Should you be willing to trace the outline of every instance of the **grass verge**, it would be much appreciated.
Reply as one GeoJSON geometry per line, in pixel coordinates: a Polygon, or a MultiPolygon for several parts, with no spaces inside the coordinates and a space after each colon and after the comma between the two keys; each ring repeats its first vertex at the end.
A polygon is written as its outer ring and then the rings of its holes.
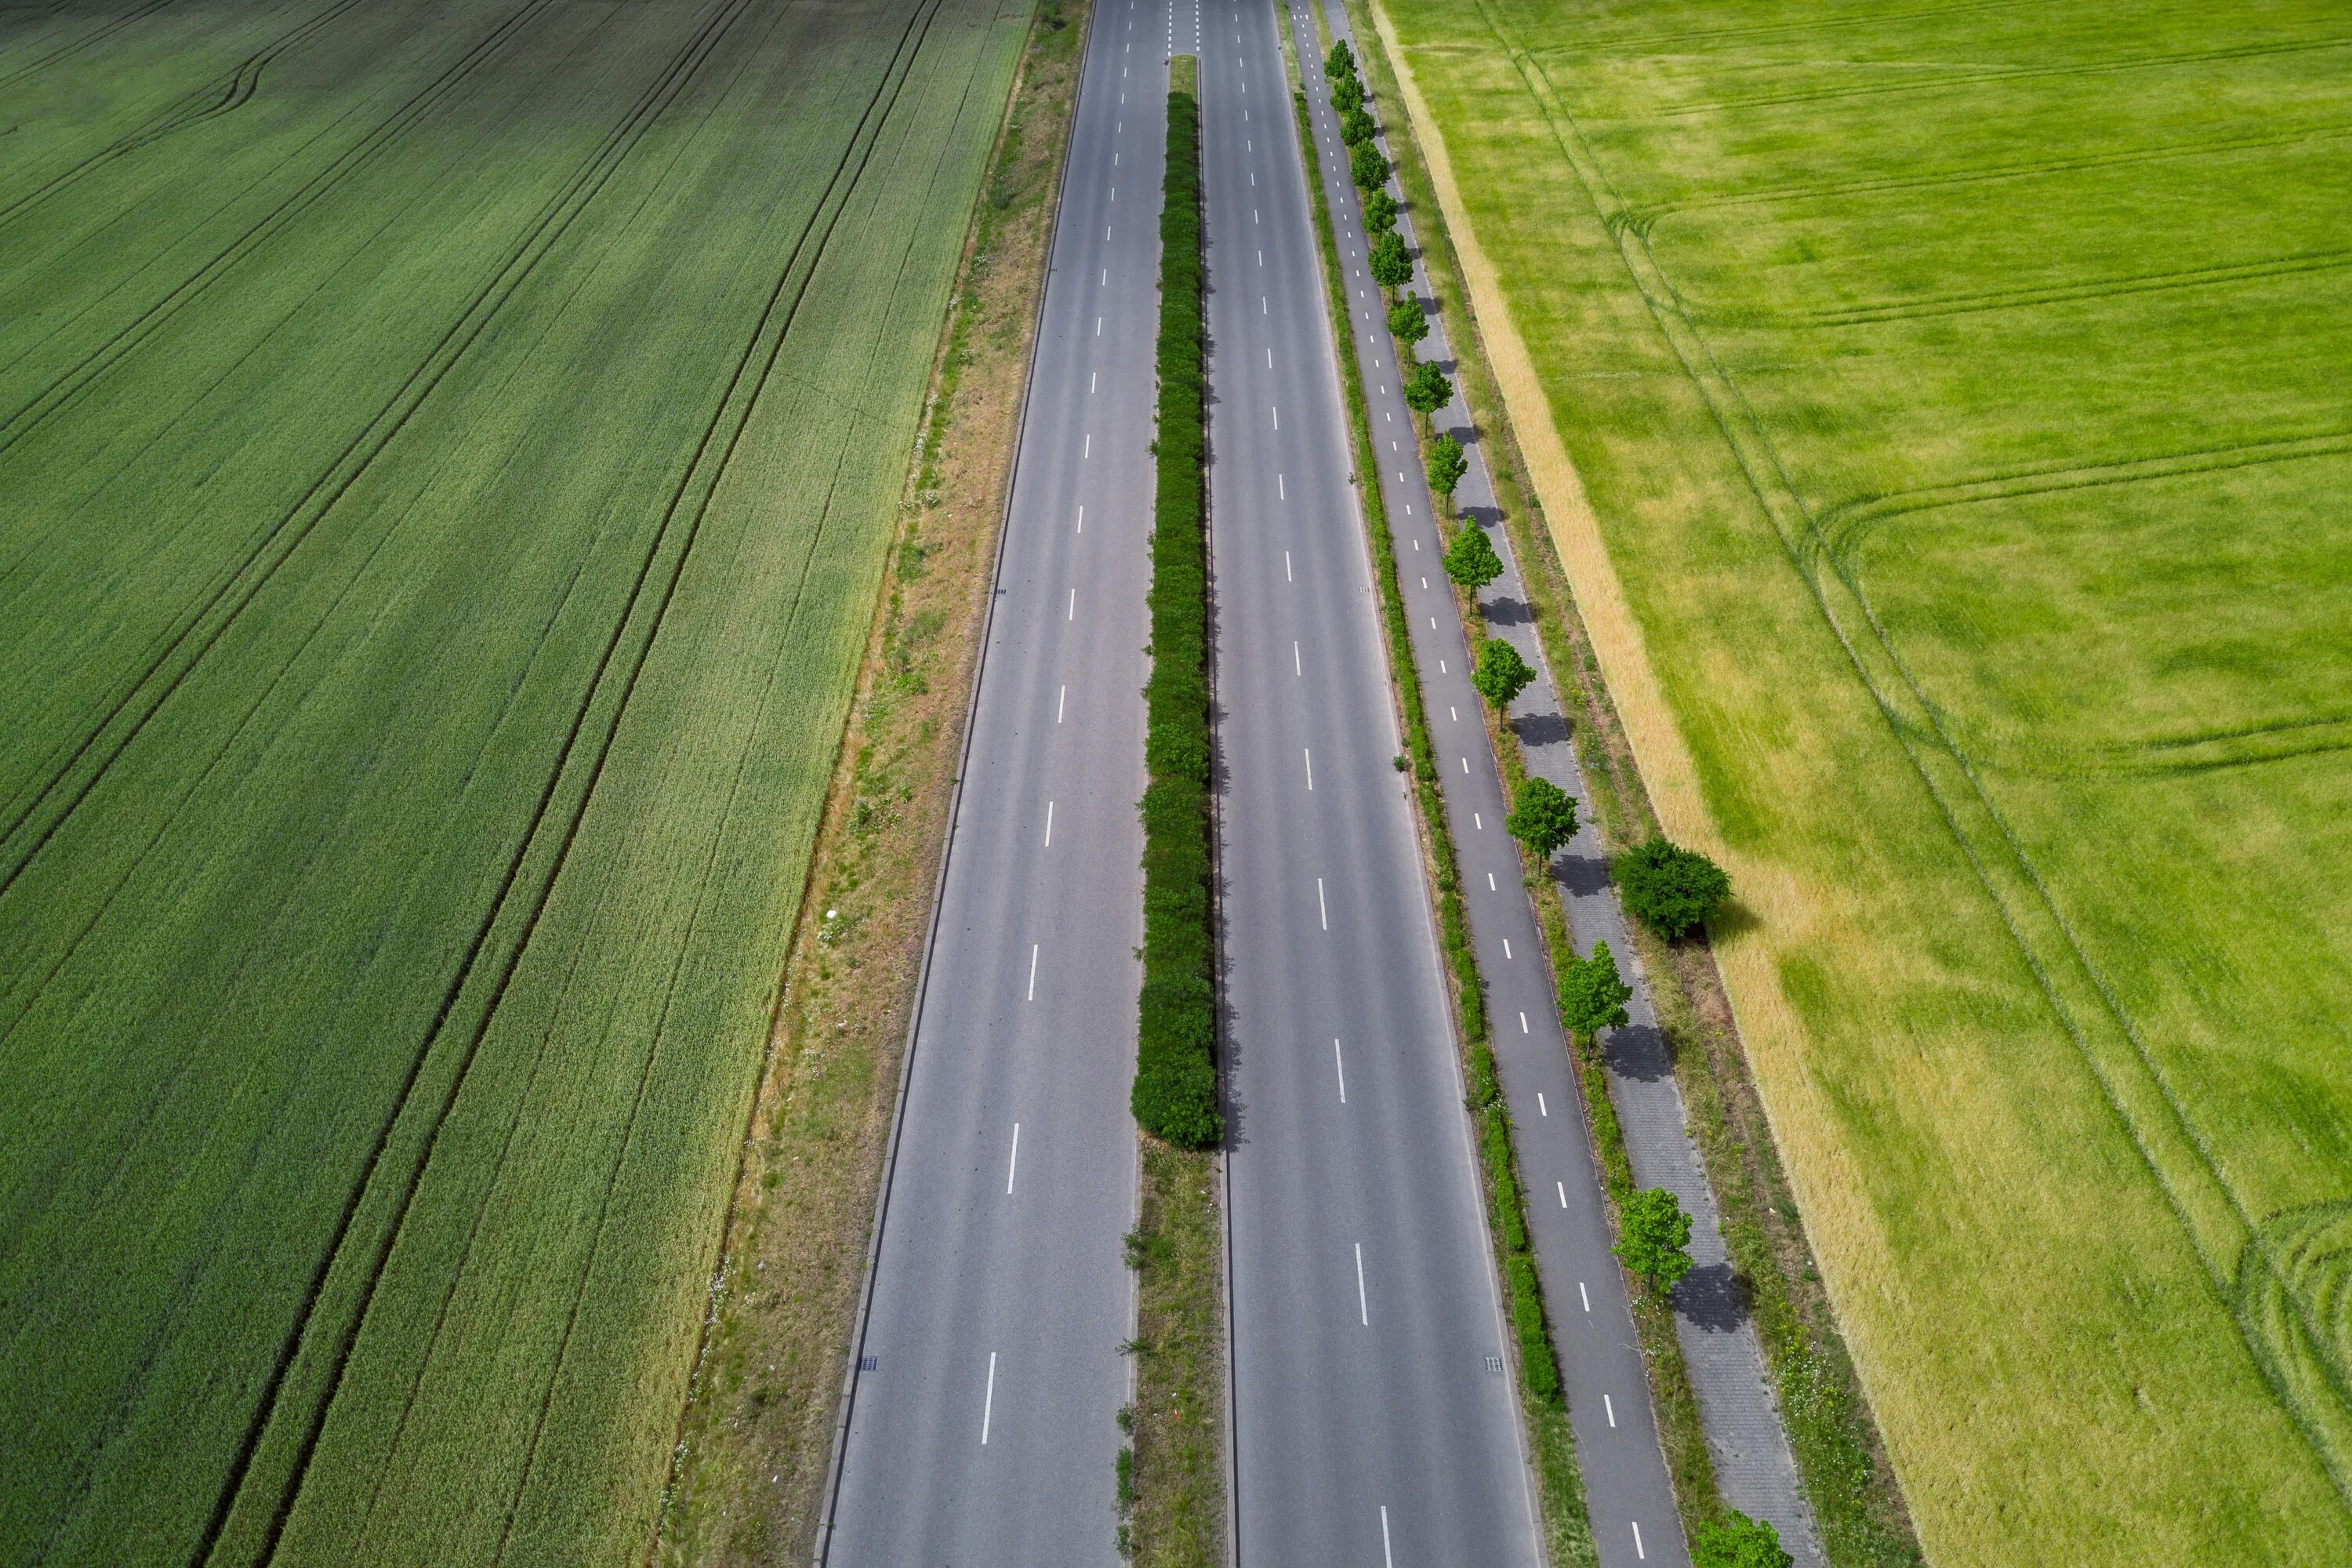
{"type": "MultiPolygon", "coordinates": [[[[1636,926],[1632,931],[1720,1214],[1720,1224],[1759,1332],[1797,1466],[1831,1561],[1841,1568],[1892,1568],[1922,1561],[1904,1500],[1833,1315],[1749,1071],[1713,951],[1702,935],[1670,943],[1636,926]]],[[[1455,378],[1472,415],[1545,654],[1573,725],[1591,813],[1612,854],[1662,832],[1586,633],[1551,531],[1543,518],[1498,389],[1482,352],[1479,328],[1411,116],[1400,113],[1384,125],[1456,363],[1455,378]]],[[[1637,1319],[1653,1367],[1662,1437],[1688,1520],[1691,1500],[1715,1498],[1712,1470],[1667,1308],[1646,1290],[1635,1290],[1637,1319]]],[[[1581,1052],[1578,1066],[1614,1211],[1633,1184],[1601,1064],[1581,1052]]],[[[1403,104],[1385,42],[1364,0],[1345,0],[1358,37],[1384,44],[1359,52],[1373,94],[1403,104]]],[[[1571,950],[1557,899],[1536,900],[1554,962],[1571,950]]],[[[1510,788],[1524,775],[1514,735],[1496,739],[1510,788]]]]}
{"type": "Polygon", "coordinates": [[[1134,1102],[1140,1148],[1139,1223],[1128,1239],[1129,1264],[1139,1271],[1134,1407],[1123,1415],[1134,1442],[1118,1455],[1119,1548],[1154,1568],[1210,1568],[1224,1560],[1223,1243],[1215,1146],[1223,1133],[1216,1077],[1211,823],[1205,449],[1205,328],[1196,60],[1181,56],[1171,63],[1162,240],[1156,495],[1150,598],[1152,671],[1148,687],[1144,976],[1134,1102]]]}
{"type": "Polygon", "coordinates": [[[851,721],[832,784],[744,1157],[652,1556],[664,1564],[730,1564],[805,1560],[813,1543],[869,1226],[977,658],[1089,8],[1088,0],[1045,0],[1034,19],[986,188],[971,224],[851,721]]]}
{"type": "MultiPolygon", "coordinates": [[[[1507,1112],[1502,1103],[1489,1051],[1483,994],[1461,897],[1459,875],[1404,612],[1391,534],[1378,486],[1363,480],[1374,472],[1370,430],[1352,337],[1343,318],[1330,323],[1349,418],[1355,478],[1374,558],[1392,687],[1400,702],[1444,947],[1455,982],[1460,1032],[1466,1047],[1471,1112],[1476,1121],[1487,1213],[1501,1267],[1520,1372],[1517,1384],[1531,1446],[1548,1553],[1556,1565],[1596,1563],[1581,1478],[1527,1234],[1524,1202],[1507,1112]]],[[[1293,73],[1294,109],[1300,145],[1315,176],[1308,203],[1327,274],[1327,305],[1345,299],[1344,279],[1322,191],[1318,151],[1286,29],[1285,58],[1293,73]]]]}

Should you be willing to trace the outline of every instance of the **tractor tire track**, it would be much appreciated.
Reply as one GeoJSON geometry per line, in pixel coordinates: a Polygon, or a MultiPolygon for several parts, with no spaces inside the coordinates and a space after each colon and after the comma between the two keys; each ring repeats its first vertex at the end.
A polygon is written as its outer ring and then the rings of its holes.
{"type": "Polygon", "coordinates": [[[89,385],[143,344],[188,305],[347,179],[377,160],[557,0],[525,0],[434,79],[295,191],[259,217],[203,265],[120,328],[77,363],[56,376],[48,386],[0,418],[0,456],[76,401],[89,385]]]}
{"type": "MultiPolygon", "coordinates": [[[[544,205],[491,277],[394,393],[297,501],[180,624],[103,715],[0,827],[0,899],[5,895],[162,708],[320,521],[371,468],[604,185],[700,61],[687,65],[683,50],[544,205]]],[[[707,50],[716,37],[698,33],[687,48],[707,50]]]]}
{"type": "MultiPolygon", "coordinates": [[[[1506,31],[1490,0],[1478,0],[1489,31],[1523,78],[1563,158],[1612,235],[1634,287],[1723,437],[1744,482],[1772,527],[1821,616],[1922,786],[2116,1121],[2175,1221],[2221,1309],[2348,1512],[2352,1510],[2352,1377],[2330,1361],[2320,1367],[2324,1400],[2287,1377],[2261,1327],[2240,1310],[2249,1291],[2230,1271],[2256,1227],[2174,1080],[2063,910],[1975,765],[1964,755],[1855,582],[1842,570],[1822,574],[1806,547],[1814,521],[1759,416],[1708,343],[1676,305],[1643,237],[1625,217],[1626,205],[1547,70],[1506,31]],[[1832,602],[1841,589],[1862,624],[1851,627],[1832,602]],[[2237,1237],[2224,1260],[2216,1241],[2237,1237]]],[[[2301,1295],[2281,1281],[2306,1342],[2326,1345],[2301,1295]]]]}
{"type": "Polygon", "coordinates": [[[2196,141],[2074,157],[1948,170],[1939,173],[1770,188],[1667,200],[1628,208],[1629,218],[1646,235],[1659,219],[1675,215],[1749,205],[1775,205],[1905,191],[1949,189],[1966,185],[2027,180],[2046,175],[2227,154],[2231,153],[2291,147],[2339,139],[2352,132],[2352,123],[2322,124],[2288,133],[2196,141]]]}
{"type": "Polygon", "coordinates": [[[104,41],[114,35],[173,4],[175,0],[146,0],[143,4],[54,47],[50,52],[0,77],[0,89],[11,87],[104,41]]]}
{"type": "Polygon", "coordinates": [[[176,132],[226,115],[251,101],[268,66],[285,52],[304,43],[362,2],[359,0],[340,1],[276,38],[227,72],[196,89],[140,127],[0,206],[0,231],[87,176],[176,132]]]}
{"type": "MultiPolygon", "coordinates": [[[[273,536],[299,520],[303,536],[326,515],[482,334],[499,311],[585,208],[686,80],[673,74],[690,51],[700,50],[691,65],[699,67],[723,30],[706,21],[704,31],[695,36],[589,159],[544,206],[536,222],[396,395],[303,500],[310,515],[291,510],[272,531],[273,536]]],[[[301,540],[295,536],[247,588],[140,715],[140,724],[166,700],[301,540]]],[[[51,966],[0,1034],[4,1042],[91,933],[143,862],[142,847],[56,963],[51,966]]],[[[279,673],[247,708],[181,798],[184,810],[290,670],[299,666],[309,637],[281,663],[279,673]]],[[[0,1263],[14,1251],[7,1239],[19,1237],[42,1208],[47,1187],[21,1202],[0,1226],[0,1263]]],[[[178,810],[150,836],[147,849],[168,835],[180,819],[178,810]]],[[[118,757],[138,732],[135,725],[109,752],[107,763],[118,757]]],[[[213,602],[217,605],[238,578],[233,573],[213,602]]],[[[93,776],[76,795],[75,805],[98,782],[93,776]]],[[[341,594],[320,620],[323,623],[343,601],[341,594]]],[[[60,825],[52,822],[43,835],[44,843],[60,825]]],[[[738,14],[751,0],[730,0],[738,14]]],[[[61,1173],[66,1163],[57,1160],[48,1168],[61,1173]]]]}
{"type": "MultiPolygon", "coordinates": [[[[795,275],[814,273],[820,251],[863,163],[893,81],[887,72],[868,100],[816,206],[788,254],[775,286],[652,535],[629,594],[589,680],[527,825],[519,835],[505,871],[430,1024],[415,1048],[404,1085],[382,1121],[373,1148],[281,1347],[276,1366],[193,1564],[205,1563],[234,1508],[326,1286],[425,1067],[481,966],[555,805],[557,795],[617,658],[627,666],[579,788],[533,889],[437,1106],[433,1108],[399,1194],[365,1264],[355,1309],[335,1334],[324,1390],[307,1415],[292,1472],[272,1507],[265,1560],[274,1552],[310,1463],[364,1319],[438,1139],[573,844],[626,709],[679,580],[720,469],[709,462],[715,450],[730,457],[750,413],[745,385],[773,328],[776,343],[760,372],[764,378],[806,289],[791,289],[795,275]],[[655,571],[675,531],[686,535],[662,581],[654,585],[655,571]],[[642,606],[650,624],[628,655],[621,647],[642,606]]],[[[920,17],[911,14],[898,45],[903,54],[920,17]]]]}
{"type": "Polygon", "coordinates": [[[2047,79],[2104,75],[2344,48],[2352,45],[2352,37],[2332,37],[2159,55],[2084,64],[2013,67],[1817,89],[1796,92],[1719,100],[1663,109],[1655,112],[1662,118],[1677,118],[1761,108],[1773,108],[1859,98],[1930,91],[2002,81],[2047,79]]]}
{"type": "MultiPolygon", "coordinates": [[[[502,1563],[536,1465],[538,1455],[584,1299],[609,1228],[611,1201],[634,1143],[643,1105],[667,1032],[667,1024],[703,909],[699,899],[675,955],[622,1139],[607,1171],[591,1244],[572,1289],[564,1328],[541,1395],[515,1487],[508,1503],[493,1563],[502,1563]]],[[[825,523],[834,517],[833,504],[848,449],[846,442],[836,453],[817,514],[818,521],[802,555],[801,573],[777,639],[778,659],[771,663],[749,728],[755,732],[774,697],[783,647],[797,624],[806,588],[808,566],[824,546],[825,523]]],[[[731,820],[752,755],[748,745],[739,759],[726,801],[718,816],[697,889],[709,889],[724,841],[723,825],[731,820]]],[[[930,9],[922,23],[922,35],[906,53],[902,89],[945,0],[928,0],[930,9]]],[[[789,321],[761,372],[762,388],[772,376],[790,328],[789,321]]],[[[970,101],[977,70],[967,73],[956,116],[958,123],[970,101]]],[[[904,282],[907,253],[902,249],[891,292],[895,296],[904,282]]],[[[865,387],[871,387],[877,349],[869,352],[865,387]]],[[[887,110],[877,129],[874,145],[877,144],[891,110],[887,110]]],[[[815,270],[813,265],[803,285],[803,293],[815,270]]],[[[891,110],[895,110],[898,93],[894,91],[891,110]]],[[[766,1013],[773,1012],[772,994],[766,1013]]],[[[746,425],[751,410],[747,405],[746,425]]]]}

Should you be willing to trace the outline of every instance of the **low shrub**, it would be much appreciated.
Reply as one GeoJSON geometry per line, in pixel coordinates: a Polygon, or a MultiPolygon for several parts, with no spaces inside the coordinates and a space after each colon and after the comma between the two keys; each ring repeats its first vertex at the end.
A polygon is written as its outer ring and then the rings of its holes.
{"type": "Polygon", "coordinates": [[[1660,836],[1619,857],[1613,871],[1627,909],[1651,929],[1671,941],[1710,920],[1729,895],[1728,877],[1703,854],[1677,847],[1660,836]]]}

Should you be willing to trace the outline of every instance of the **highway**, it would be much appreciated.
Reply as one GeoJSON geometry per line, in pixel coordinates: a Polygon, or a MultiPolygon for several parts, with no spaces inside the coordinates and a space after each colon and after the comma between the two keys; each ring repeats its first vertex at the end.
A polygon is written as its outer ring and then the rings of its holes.
{"type": "MultiPolygon", "coordinates": [[[[1507,805],[1479,697],[1469,682],[1466,634],[1437,556],[1441,548],[1377,288],[1363,272],[1366,244],[1325,77],[1310,68],[1307,89],[1349,297],[1347,302],[1381,463],[1378,477],[1395,531],[1403,593],[1459,860],[1471,932],[1485,981],[1499,1078],[1513,1118],[1533,1245],[1568,1397],[1599,1560],[1604,1568],[1678,1568],[1687,1562],[1621,1268],[1610,1249],[1612,1239],[1549,969],[1517,847],[1500,826],[1507,805]]],[[[1540,769],[1570,752],[1549,680],[1524,700],[1519,729],[1540,769]]],[[[1540,669],[1540,655],[1525,620],[1525,601],[1488,594],[1488,612],[1540,669]]],[[[1289,0],[1294,37],[1311,61],[1318,51],[1308,0],[1289,0]]],[[[1438,418],[1449,429],[1468,425],[1458,400],[1438,418]]],[[[1432,293],[1417,255],[1412,289],[1424,300],[1432,293]]],[[[1347,36],[1346,16],[1334,5],[1326,10],[1334,35],[1347,36]]],[[[1610,891],[1602,867],[1586,866],[1604,903],[1610,891]]],[[[1439,335],[1423,348],[1450,369],[1439,335]]],[[[1507,552],[1490,509],[1481,520],[1507,552]]],[[[1482,468],[1478,486],[1462,500],[1487,497],[1482,468]]],[[[1402,106],[1377,105],[1384,121],[1402,106]]]]}
{"type": "Polygon", "coordinates": [[[1142,742],[1160,214],[1171,12],[1165,4],[1101,0],[1091,24],[971,721],[851,1366],[817,1562],[845,1567],[1107,1564],[1114,1562],[1116,1414],[1128,1396],[1134,1295],[1121,1245],[1136,1204],[1135,1132],[1129,1110],[1139,983],[1142,742]]]}
{"type": "Polygon", "coordinates": [[[1212,500],[1223,931],[1231,1129],[1228,1172],[1237,1561],[1291,1568],[1525,1564],[1540,1561],[1528,1479],[1445,993],[1392,703],[1362,521],[1357,507],[1319,260],[1272,0],[1203,0],[1202,88],[1210,300],[1212,500]]]}

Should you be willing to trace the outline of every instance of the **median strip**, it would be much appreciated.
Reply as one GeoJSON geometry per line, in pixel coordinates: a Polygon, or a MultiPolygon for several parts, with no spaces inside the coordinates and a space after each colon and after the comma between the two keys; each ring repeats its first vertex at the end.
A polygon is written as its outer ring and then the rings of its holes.
{"type": "Polygon", "coordinates": [[[1119,1549],[1141,1563],[1203,1568],[1223,1562],[1223,1242],[1216,1149],[1223,1134],[1215,1050],[1208,653],[1204,285],[1195,60],[1181,56],[1171,61],[1163,207],[1156,489],[1150,605],[1152,665],[1146,690],[1145,921],[1138,1065],[1131,1102],[1142,1146],[1138,1227],[1128,1237],[1128,1260],[1139,1274],[1135,1405],[1121,1415],[1134,1444],[1118,1454],[1119,1549]]]}

